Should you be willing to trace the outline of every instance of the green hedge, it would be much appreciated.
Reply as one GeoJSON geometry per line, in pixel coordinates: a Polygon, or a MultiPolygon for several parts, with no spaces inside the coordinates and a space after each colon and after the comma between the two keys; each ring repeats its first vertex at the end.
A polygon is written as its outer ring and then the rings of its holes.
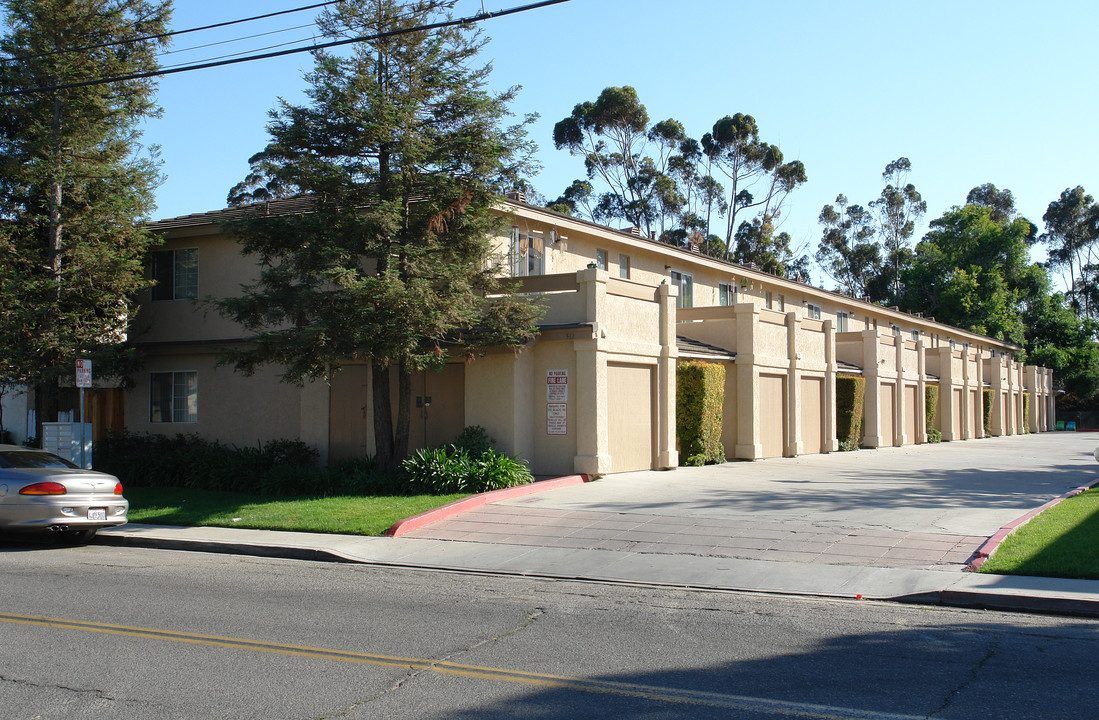
{"type": "Polygon", "coordinates": [[[983,389],[983,424],[985,436],[991,435],[992,408],[993,402],[993,395],[994,391],[990,389],[983,389]]]}
{"type": "Polygon", "coordinates": [[[677,439],[682,465],[699,465],[725,462],[725,452],[721,443],[725,378],[725,367],[719,364],[698,362],[685,362],[677,366],[677,439]]]}
{"type": "Polygon", "coordinates": [[[1021,433],[1030,433],[1029,420],[1030,393],[1024,392],[1022,396],[1023,398],[1023,417],[1021,433]]]}
{"type": "Polygon", "coordinates": [[[927,437],[929,443],[936,443],[941,442],[942,437],[941,432],[935,427],[937,416],[940,387],[935,384],[925,384],[925,413],[927,437]]]}
{"type": "Polygon", "coordinates": [[[863,409],[866,382],[864,376],[838,375],[836,379],[836,424],[837,436],[841,450],[855,450],[859,447],[861,440],[863,420],[863,409]]]}

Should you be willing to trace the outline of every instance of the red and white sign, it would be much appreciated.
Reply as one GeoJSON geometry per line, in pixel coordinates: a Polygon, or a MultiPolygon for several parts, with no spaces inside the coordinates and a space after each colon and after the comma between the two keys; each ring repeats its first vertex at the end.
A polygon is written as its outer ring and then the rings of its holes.
{"type": "Polygon", "coordinates": [[[547,435],[567,435],[567,407],[566,403],[547,403],[547,435]]]}
{"type": "Polygon", "coordinates": [[[565,403],[568,399],[568,370],[547,370],[547,395],[546,399],[548,403],[565,403]]]}
{"type": "Polygon", "coordinates": [[[92,361],[88,359],[76,359],[76,386],[79,388],[92,388],[92,361]]]}

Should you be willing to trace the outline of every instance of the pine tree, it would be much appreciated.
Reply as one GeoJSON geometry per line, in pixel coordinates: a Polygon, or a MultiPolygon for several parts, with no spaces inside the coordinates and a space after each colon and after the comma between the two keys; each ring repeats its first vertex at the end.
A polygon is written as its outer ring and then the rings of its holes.
{"type": "Polygon", "coordinates": [[[103,372],[118,370],[127,320],[133,312],[135,293],[147,284],[142,276],[145,254],[155,240],[141,227],[153,206],[153,190],[159,178],[155,155],[140,155],[140,122],[159,113],[154,101],[155,80],[144,79],[74,87],[57,87],[156,69],[156,52],[167,40],[147,38],[164,32],[171,3],[134,0],[3,0],[7,28],[0,45],[0,127],[0,242],[6,256],[0,268],[0,337],[6,341],[4,372],[9,380],[35,384],[38,423],[55,418],[58,407],[58,379],[72,373],[76,357],[96,357],[103,372]]]}
{"type": "Polygon", "coordinates": [[[474,64],[483,42],[473,30],[456,27],[427,31],[416,28],[438,20],[454,3],[435,0],[348,0],[323,11],[318,23],[328,38],[367,37],[344,56],[318,52],[314,70],[307,75],[309,103],[300,107],[281,100],[269,123],[270,144],[252,159],[252,174],[229,194],[233,206],[304,194],[312,200],[311,212],[246,220],[230,228],[241,237],[243,251],[260,261],[261,277],[240,296],[219,301],[221,311],[255,334],[254,343],[226,358],[247,375],[263,362],[283,365],[283,379],[292,382],[323,378],[351,359],[370,363],[377,467],[391,472],[408,452],[412,372],[445,364],[448,357],[493,344],[519,346],[533,335],[537,309],[504,293],[488,241],[500,223],[489,210],[501,192],[512,186],[529,155],[524,123],[502,127],[515,88],[495,96],[485,89],[490,68],[474,64]],[[390,368],[398,376],[397,421],[392,425],[390,368]]]}

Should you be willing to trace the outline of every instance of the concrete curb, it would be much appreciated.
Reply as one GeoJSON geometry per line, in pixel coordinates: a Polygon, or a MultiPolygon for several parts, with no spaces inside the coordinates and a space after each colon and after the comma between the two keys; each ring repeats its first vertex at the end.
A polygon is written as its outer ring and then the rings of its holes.
{"type": "Polygon", "coordinates": [[[580,474],[535,482],[524,485],[480,493],[399,521],[393,524],[383,535],[390,537],[398,537],[407,533],[476,508],[489,503],[505,500],[555,489],[590,482],[589,476],[580,474]]]}
{"type": "Polygon", "coordinates": [[[975,572],[979,570],[1005,539],[1018,529],[1046,510],[1099,484],[1099,479],[1089,484],[1078,487],[1048,502],[1036,509],[1031,511],[1002,527],[985,542],[977,551],[974,559],[966,566],[966,571],[975,572]]]}

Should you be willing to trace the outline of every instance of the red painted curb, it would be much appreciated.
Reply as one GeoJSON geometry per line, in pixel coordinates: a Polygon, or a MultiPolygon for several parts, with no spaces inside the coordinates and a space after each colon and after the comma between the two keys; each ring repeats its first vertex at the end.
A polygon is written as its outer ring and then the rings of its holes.
{"type": "Polygon", "coordinates": [[[489,503],[542,492],[558,488],[581,484],[590,481],[589,476],[581,474],[561,477],[508,488],[504,488],[471,496],[399,521],[393,524],[383,535],[390,537],[396,537],[489,503]]]}
{"type": "Polygon", "coordinates": [[[974,572],[978,571],[1004,540],[1016,530],[1044,511],[1071,497],[1079,494],[1099,484],[1099,479],[1090,484],[1078,487],[1046,503],[1040,507],[1027,513],[1002,527],[979,548],[976,554],[976,558],[967,565],[966,571],[974,572]]]}

